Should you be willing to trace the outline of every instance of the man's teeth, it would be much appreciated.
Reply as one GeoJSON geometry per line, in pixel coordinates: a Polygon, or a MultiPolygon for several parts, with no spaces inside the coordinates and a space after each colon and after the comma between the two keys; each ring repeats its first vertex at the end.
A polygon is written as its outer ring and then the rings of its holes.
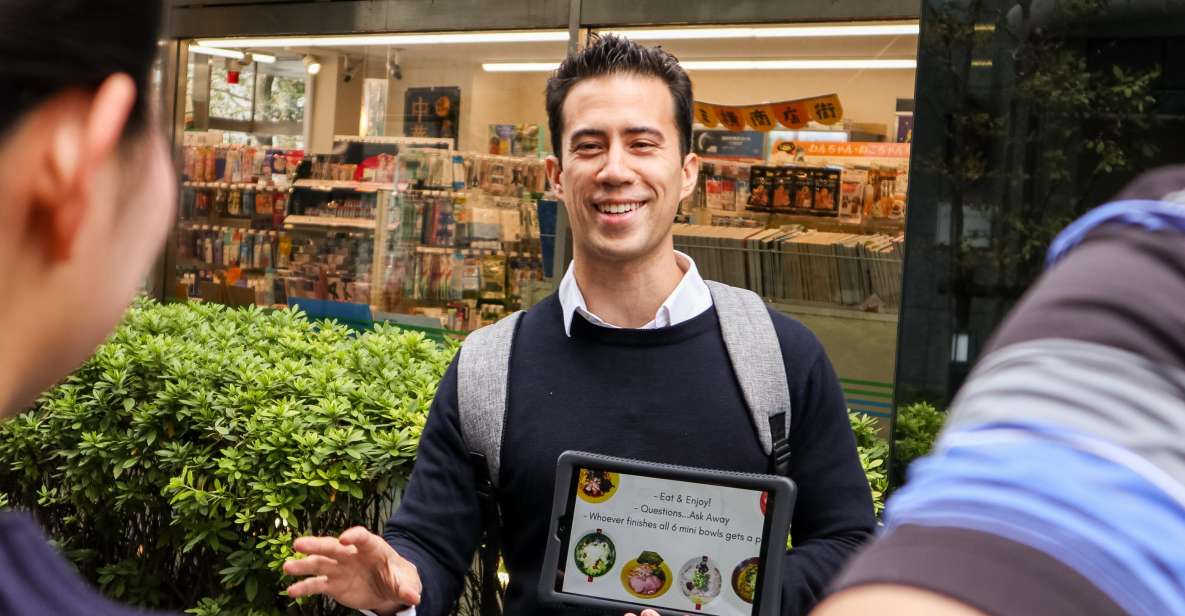
{"type": "Polygon", "coordinates": [[[637,202],[616,204],[599,204],[596,206],[599,211],[603,213],[614,214],[622,214],[627,213],[642,207],[643,202],[637,202]]]}

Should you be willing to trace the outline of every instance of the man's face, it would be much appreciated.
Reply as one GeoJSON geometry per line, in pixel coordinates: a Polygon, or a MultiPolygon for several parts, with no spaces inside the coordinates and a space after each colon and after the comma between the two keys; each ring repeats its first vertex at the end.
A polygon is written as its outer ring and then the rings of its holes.
{"type": "Polygon", "coordinates": [[[573,233],[575,258],[626,264],[671,248],[671,229],[678,204],[694,190],[698,173],[698,158],[693,154],[681,155],[679,132],[675,122],[673,99],[666,84],[658,78],[623,74],[593,78],[578,83],[569,92],[563,106],[564,125],[561,143],[562,166],[555,156],[548,159],[548,175],[557,194],[565,203],[573,233]]]}

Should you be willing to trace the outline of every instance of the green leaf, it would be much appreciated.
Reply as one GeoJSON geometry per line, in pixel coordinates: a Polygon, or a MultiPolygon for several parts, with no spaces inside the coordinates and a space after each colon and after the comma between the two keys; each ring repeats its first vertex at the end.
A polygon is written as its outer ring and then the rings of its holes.
{"type": "Polygon", "coordinates": [[[187,614],[257,616],[285,613],[292,602],[270,592],[285,558],[292,556],[292,535],[358,525],[373,527],[382,523],[368,501],[406,484],[434,391],[458,347],[444,347],[389,325],[356,334],[341,326],[316,324],[297,310],[240,310],[199,303],[160,304],[142,299],[131,308],[119,328],[76,373],[38,399],[31,411],[0,425],[0,502],[35,503],[61,549],[109,595],[140,606],[167,605],[176,587],[195,597],[187,614]],[[328,486],[337,486],[337,498],[329,502],[328,486]]]}

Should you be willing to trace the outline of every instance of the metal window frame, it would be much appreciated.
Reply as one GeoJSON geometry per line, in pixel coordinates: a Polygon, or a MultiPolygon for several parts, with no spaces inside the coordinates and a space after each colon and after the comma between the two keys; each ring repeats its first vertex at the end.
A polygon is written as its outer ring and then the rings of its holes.
{"type": "Polygon", "coordinates": [[[201,6],[185,6],[193,2],[175,1],[169,32],[172,38],[198,38],[202,37],[484,30],[592,28],[682,24],[687,25],[919,19],[922,5],[916,0],[841,0],[826,3],[790,2],[783,0],[735,0],[728,2],[686,2],[682,0],[599,0],[590,3],[579,0],[342,0],[331,2],[279,3],[275,0],[257,0],[249,4],[228,4],[233,0],[204,0],[201,6]]]}

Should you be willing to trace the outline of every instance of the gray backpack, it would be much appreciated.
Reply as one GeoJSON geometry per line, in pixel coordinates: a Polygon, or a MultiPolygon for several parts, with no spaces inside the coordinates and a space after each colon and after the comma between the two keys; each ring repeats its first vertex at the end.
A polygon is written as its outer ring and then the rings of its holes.
{"type": "MultiPolygon", "coordinates": [[[[500,516],[496,496],[500,466],[500,457],[508,393],[509,364],[514,336],[522,314],[521,310],[469,335],[462,346],[458,362],[458,401],[461,433],[477,478],[482,511],[484,533],[479,561],[480,569],[482,616],[501,614],[502,596],[495,576],[500,548],[500,516]]],[[[787,436],[791,415],[789,385],[775,328],[764,301],[753,292],[706,280],[718,316],[723,340],[762,446],[770,460],[769,473],[788,477],[790,454],[787,436]]]]}

